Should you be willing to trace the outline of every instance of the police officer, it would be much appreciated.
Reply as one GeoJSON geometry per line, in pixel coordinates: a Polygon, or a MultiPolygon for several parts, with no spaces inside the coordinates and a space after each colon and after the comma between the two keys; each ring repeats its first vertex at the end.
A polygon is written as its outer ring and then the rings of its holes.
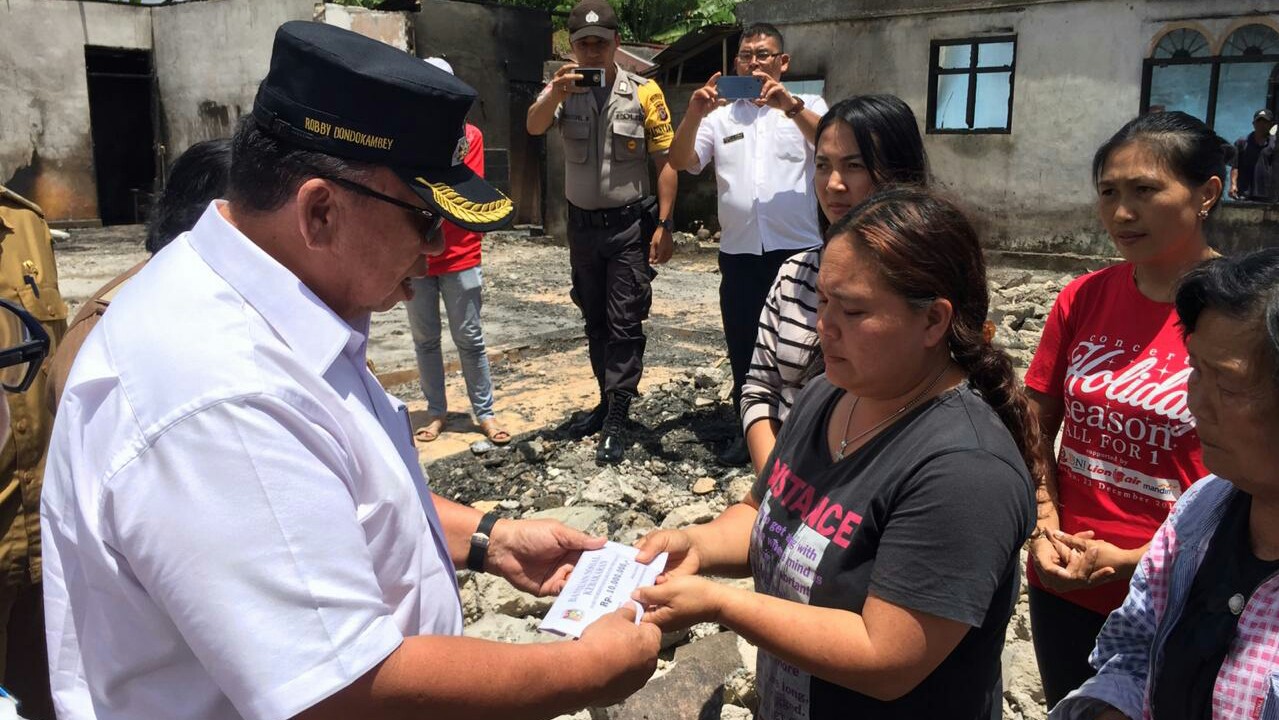
{"type": "MultiPolygon", "coordinates": [[[[39,499],[53,417],[44,398],[48,367],[42,367],[27,391],[7,395],[12,430],[0,450],[0,682],[21,700],[25,718],[53,718],[48,682],[41,585],[39,499]]],[[[67,308],[60,295],[50,233],[40,207],[0,184],[0,297],[22,308],[41,322],[51,341],[50,353],[66,331],[67,308]]]]}
{"type": "Polygon", "coordinates": [[[664,96],[656,83],[621,69],[614,61],[619,42],[615,12],[605,0],[583,0],[570,12],[568,27],[575,61],[560,68],[527,113],[527,128],[532,135],[543,135],[554,123],[560,127],[566,161],[565,179],[573,298],[583,313],[593,373],[599,382],[601,398],[595,409],[569,426],[572,433],[583,435],[603,430],[597,452],[597,462],[617,463],[625,450],[622,432],[641,376],[646,339],[642,326],[651,306],[652,265],[665,263],[672,254],[672,215],[678,175],[665,158],[674,133],[664,96]],[[647,158],[657,168],[657,200],[651,198],[647,158]],[[581,84],[596,75],[579,69],[602,68],[602,82],[590,87],[581,84]]]}

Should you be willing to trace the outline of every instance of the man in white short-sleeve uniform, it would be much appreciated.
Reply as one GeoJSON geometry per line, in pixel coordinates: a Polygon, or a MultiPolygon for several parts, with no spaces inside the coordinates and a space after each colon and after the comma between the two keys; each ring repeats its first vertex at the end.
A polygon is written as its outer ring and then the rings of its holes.
{"type": "MultiPolygon", "coordinates": [[[[736,75],[757,77],[763,82],[758,98],[726,102],[716,90],[720,74],[716,72],[703,87],[694,92],[668,152],[669,163],[677,169],[697,174],[714,163],[718,189],[718,217],[722,231],[718,260],[721,273],[720,304],[724,334],[733,377],[733,402],[740,415],[740,396],[754,349],[760,316],[765,300],[782,263],[793,254],[821,245],[816,198],[813,188],[815,135],[817,123],[828,108],[820,95],[791,94],[780,81],[790,62],[781,33],[771,24],[758,23],[743,30],[735,63],[736,75]]],[[[740,434],[721,455],[722,462],[736,466],[751,459],[740,434]]]]}
{"type": "Polygon", "coordinates": [[[47,612],[52,686],[60,719],[104,718],[543,718],[616,699],[640,687],[654,668],[659,632],[621,612],[592,625],[580,642],[517,646],[460,637],[462,620],[454,570],[461,565],[500,574],[522,589],[542,594],[558,591],[579,551],[603,544],[557,523],[501,520],[432,495],[412,445],[406,409],[380,387],[364,363],[370,313],[403,300],[440,246],[440,219],[483,232],[507,223],[512,204],[460,162],[463,121],[476,93],[454,77],[384,44],[325,24],[291,21],[278,30],[268,76],[236,134],[227,201],[215,201],[194,228],[161,252],[123,289],[81,350],[68,380],[56,422],[43,503],[47,612]]]}

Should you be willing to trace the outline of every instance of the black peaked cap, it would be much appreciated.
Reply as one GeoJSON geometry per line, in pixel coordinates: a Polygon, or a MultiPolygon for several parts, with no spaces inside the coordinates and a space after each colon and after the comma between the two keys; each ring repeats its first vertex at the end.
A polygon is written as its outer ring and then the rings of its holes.
{"type": "Polygon", "coordinates": [[[391,168],[432,208],[460,227],[478,231],[498,229],[512,221],[514,208],[510,200],[463,164],[466,153],[465,118],[478,93],[456,77],[393,47],[351,31],[317,22],[289,21],[277,30],[268,74],[259,87],[252,113],[264,131],[293,145],[337,157],[391,168]]]}

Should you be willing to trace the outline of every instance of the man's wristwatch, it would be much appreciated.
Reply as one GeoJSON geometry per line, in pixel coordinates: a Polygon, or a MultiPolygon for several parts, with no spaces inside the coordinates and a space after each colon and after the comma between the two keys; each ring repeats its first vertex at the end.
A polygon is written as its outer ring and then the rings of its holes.
{"type": "Polygon", "coordinates": [[[799,95],[792,95],[792,99],[795,101],[795,105],[789,110],[785,111],[785,117],[789,119],[793,119],[797,116],[804,110],[805,106],[804,100],[799,95]]]}
{"type": "Polygon", "coordinates": [[[470,547],[466,562],[467,569],[476,572],[483,572],[490,542],[490,534],[499,517],[496,513],[490,512],[483,515],[476,530],[472,535],[470,541],[470,547]]]}
{"type": "Polygon", "coordinates": [[[659,227],[663,228],[669,232],[674,232],[673,219],[674,218],[668,217],[663,219],[659,219],[657,223],[659,227]]]}

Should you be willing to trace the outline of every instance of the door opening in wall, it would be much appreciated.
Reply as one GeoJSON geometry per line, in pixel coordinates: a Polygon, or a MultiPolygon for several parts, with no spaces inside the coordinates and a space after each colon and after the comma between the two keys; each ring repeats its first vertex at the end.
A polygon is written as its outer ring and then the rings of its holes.
{"type": "Polygon", "coordinates": [[[103,225],[145,222],[153,191],[156,165],[154,145],[155,131],[153,120],[154,96],[152,51],[103,47],[85,46],[92,142],[100,216],[103,225]]]}

